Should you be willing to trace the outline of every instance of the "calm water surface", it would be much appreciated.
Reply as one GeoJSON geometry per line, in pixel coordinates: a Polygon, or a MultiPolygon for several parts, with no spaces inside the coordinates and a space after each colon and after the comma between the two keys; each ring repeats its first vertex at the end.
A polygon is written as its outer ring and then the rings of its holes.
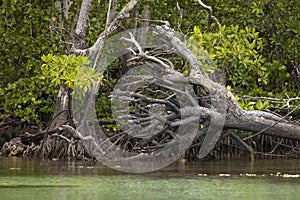
{"type": "Polygon", "coordinates": [[[98,163],[55,161],[45,161],[11,158],[0,158],[0,200],[35,200],[93,199],[98,200],[106,199],[111,200],[129,199],[133,200],[138,199],[165,199],[169,200],[178,199],[212,199],[245,200],[249,199],[258,200],[289,200],[291,199],[300,200],[300,160],[270,160],[250,162],[251,161],[206,161],[194,163],[175,163],[168,167],[156,172],[144,174],[131,174],[119,172],[108,168],[98,163]]]}

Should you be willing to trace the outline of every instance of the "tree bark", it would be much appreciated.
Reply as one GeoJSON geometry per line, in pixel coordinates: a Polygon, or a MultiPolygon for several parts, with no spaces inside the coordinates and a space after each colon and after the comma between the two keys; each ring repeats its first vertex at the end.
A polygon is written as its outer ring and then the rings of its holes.
{"type": "Polygon", "coordinates": [[[88,27],[89,14],[91,9],[92,4],[92,0],[83,0],[81,6],[79,16],[75,30],[76,36],[73,42],[74,44],[74,48],[80,49],[84,49],[86,46],[86,31],[88,27]]]}
{"type": "Polygon", "coordinates": [[[56,102],[55,110],[48,131],[51,131],[65,124],[71,120],[70,109],[70,97],[68,89],[66,85],[61,83],[60,88],[56,102]]]}
{"type": "Polygon", "coordinates": [[[230,129],[234,129],[248,131],[255,133],[259,133],[268,135],[278,137],[286,138],[296,140],[300,140],[300,127],[296,125],[287,123],[288,122],[278,122],[278,120],[267,119],[262,117],[259,117],[255,115],[249,114],[248,115],[246,111],[246,114],[240,117],[231,117],[225,121],[225,124],[224,128],[230,129]]]}

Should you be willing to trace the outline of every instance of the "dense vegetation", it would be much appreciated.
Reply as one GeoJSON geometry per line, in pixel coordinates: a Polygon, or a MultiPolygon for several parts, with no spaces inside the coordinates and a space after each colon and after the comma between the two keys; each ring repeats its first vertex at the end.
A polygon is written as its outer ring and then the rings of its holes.
{"type": "MultiPolygon", "coordinates": [[[[204,2],[213,7],[213,14],[221,24],[221,28],[213,21],[207,21],[208,10],[203,9],[197,1],[154,0],[150,1],[145,1],[139,4],[137,9],[141,14],[143,9],[149,9],[153,20],[167,20],[178,31],[191,38],[206,50],[216,64],[216,70],[220,70],[224,75],[225,80],[224,84],[234,92],[240,100],[241,105],[248,109],[269,109],[274,110],[280,107],[282,111],[287,112],[285,99],[299,96],[300,82],[299,36],[300,4],[298,0],[285,1],[259,0],[234,1],[208,0],[204,2]],[[272,97],[269,99],[245,98],[245,95],[256,97],[272,97]]],[[[69,54],[74,28],[74,20],[81,1],[74,0],[67,15],[62,11],[61,6],[53,1],[38,1],[26,0],[16,1],[2,0],[0,6],[1,19],[0,24],[0,118],[26,121],[32,123],[47,122],[53,110],[58,90],[58,83],[63,80],[72,85],[70,70],[63,76],[66,68],[75,69],[74,63],[83,63],[79,61],[68,62],[64,56],[69,54]],[[51,61],[41,57],[50,54],[54,55],[57,65],[50,69],[44,64],[51,61]]],[[[86,46],[91,45],[104,27],[107,2],[101,1],[94,1],[90,20],[86,46]]],[[[102,99],[100,110],[110,109],[108,99],[102,99]]],[[[124,21],[123,28],[131,28],[133,19],[124,21]]],[[[111,87],[111,80],[113,76],[105,78],[104,86],[111,87]]],[[[300,102],[291,100],[289,109],[294,108],[300,102]]],[[[119,1],[120,7],[126,3],[119,1]]]]}

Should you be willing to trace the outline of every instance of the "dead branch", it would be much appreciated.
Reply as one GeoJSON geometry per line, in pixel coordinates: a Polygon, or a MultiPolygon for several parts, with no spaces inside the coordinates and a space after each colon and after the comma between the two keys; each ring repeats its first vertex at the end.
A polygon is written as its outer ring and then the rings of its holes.
{"type": "MultiPolygon", "coordinates": [[[[85,49],[78,49],[75,47],[72,48],[72,53],[79,55],[88,55],[91,57],[92,57],[97,54],[95,53],[97,52],[103,48],[104,42],[109,36],[112,33],[120,26],[121,19],[122,20],[129,17],[129,13],[135,6],[138,2],[138,0],[132,0],[125,5],[125,6],[119,13],[115,18],[99,36],[95,43],[94,43],[92,47],[85,49]]],[[[92,0],[88,0],[90,1],[92,0]]]]}
{"type": "Polygon", "coordinates": [[[214,21],[215,21],[220,28],[221,25],[218,20],[214,15],[213,17],[213,11],[211,6],[208,6],[205,4],[200,0],[198,0],[199,4],[204,7],[204,8],[209,10],[208,21],[208,26],[209,28],[213,20],[214,21]]]}

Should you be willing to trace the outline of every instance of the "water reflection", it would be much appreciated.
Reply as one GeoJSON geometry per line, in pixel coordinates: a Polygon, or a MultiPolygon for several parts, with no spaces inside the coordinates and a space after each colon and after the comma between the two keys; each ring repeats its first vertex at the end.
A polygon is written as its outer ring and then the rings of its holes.
{"type": "Polygon", "coordinates": [[[175,163],[170,166],[159,171],[145,174],[132,174],[119,172],[102,165],[99,163],[87,162],[36,160],[12,158],[0,158],[0,200],[13,199],[41,199],[45,200],[60,199],[265,199],[299,199],[300,189],[300,178],[296,176],[292,177],[287,177],[287,175],[295,175],[300,174],[300,160],[259,160],[254,162],[246,161],[207,161],[191,163],[175,163]]]}
{"type": "MultiPolygon", "coordinates": [[[[254,175],[277,176],[285,174],[300,174],[300,160],[283,160],[280,159],[276,160],[258,160],[253,162],[244,160],[214,161],[188,162],[176,162],[165,168],[151,173],[141,174],[141,176],[175,177],[190,178],[196,176],[217,176],[221,174],[230,174],[230,176],[241,175],[249,176],[254,175]]],[[[65,176],[72,175],[103,175],[127,175],[130,173],[120,172],[107,167],[98,162],[74,161],[59,161],[43,160],[12,158],[0,158],[0,176],[28,176],[32,175],[36,176],[43,175],[61,175],[65,176]]],[[[140,176],[137,174],[129,174],[132,176],[140,176]]]]}

